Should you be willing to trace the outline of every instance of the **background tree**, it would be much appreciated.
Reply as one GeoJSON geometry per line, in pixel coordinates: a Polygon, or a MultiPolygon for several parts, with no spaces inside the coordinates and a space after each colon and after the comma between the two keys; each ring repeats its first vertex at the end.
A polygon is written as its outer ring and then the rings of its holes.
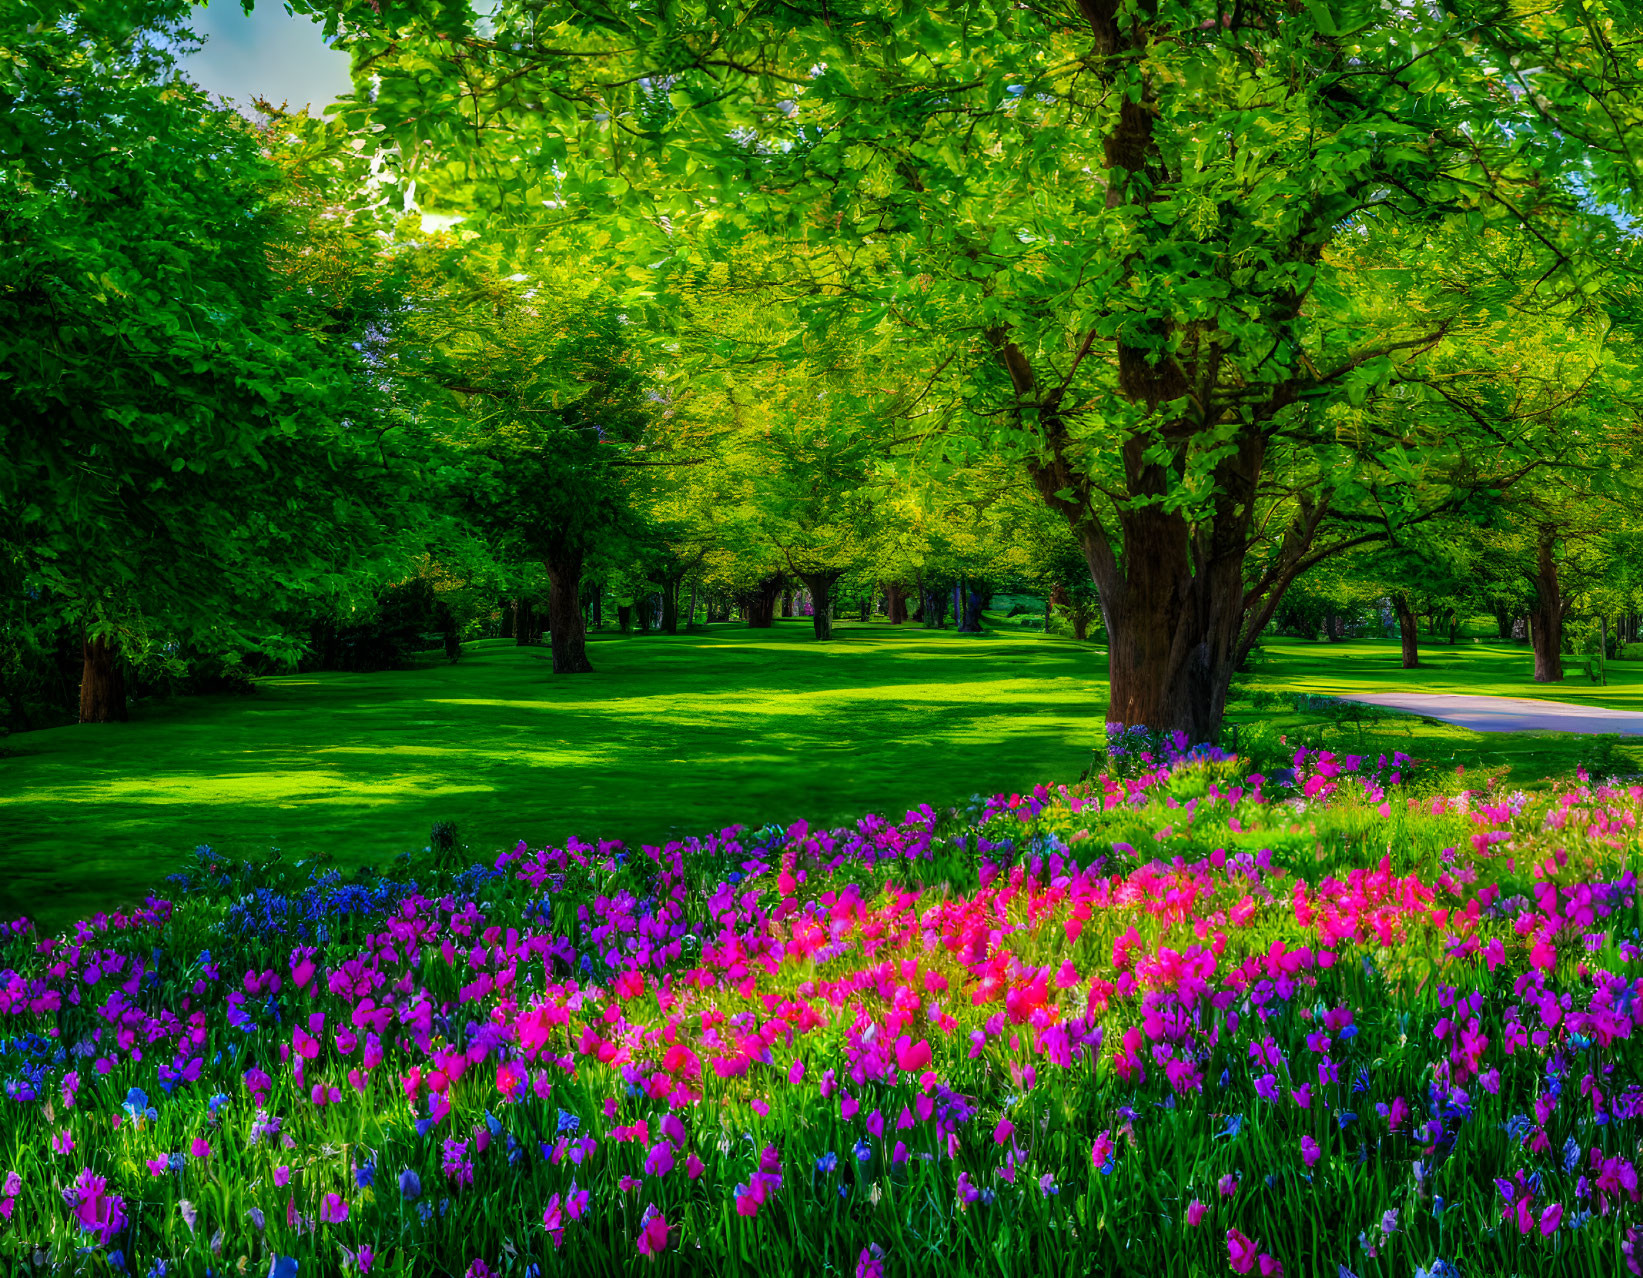
{"type": "Polygon", "coordinates": [[[179,644],[202,653],[296,655],[302,640],[269,620],[303,597],[322,597],[356,574],[404,557],[393,533],[416,522],[407,479],[375,417],[379,401],[359,339],[373,307],[362,303],[337,313],[299,281],[290,264],[311,212],[281,190],[282,177],[255,129],[176,75],[167,43],[185,40],[182,5],[134,0],[89,9],[44,1],[8,7],[0,21],[8,71],[0,86],[0,410],[0,563],[10,627],[35,635],[46,616],[72,634],[81,651],[81,721],[124,719],[129,657],[143,648],[179,644]]]}

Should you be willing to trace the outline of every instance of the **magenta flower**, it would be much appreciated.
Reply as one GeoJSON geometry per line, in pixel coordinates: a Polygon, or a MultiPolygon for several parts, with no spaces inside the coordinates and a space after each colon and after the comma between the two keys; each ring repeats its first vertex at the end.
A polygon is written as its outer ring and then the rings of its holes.
{"type": "Polygon", "coordinates": [[[884,1278],[884,1252],[878,1244],[874,1243],[863,1249],[859,1256],[856,1271],[856,1278],[884,1278]]]}
{"type": "Polygon", "coordinates": [[[686,1163],[687,1176],[691,1180],[698,1179],[706,1168],[698,1157],[692,1152],[687,1156],[686,1163]]]}
{"type": "Polygon", "coordinates": [[[361,1274],[368,1274],[374,1262],[375,1256],[373,1249],[367,1244],[362,1244],[356,1254],[356,1263],[361,1274]]]}
{"type": "Polygon", "coordinates": [[[1217,1187],[1220,1194],[1225,1197],[1231,1197],[1236,1193],[1238,1186],[1238,1180],[1233,1174],[1229,1173],[1222,1176],[1217,1183],[1217,1187]]]}
{"type": "Polygon", "coordinates": [[[654,1204],[649,1204],[643,1217],[641,1230],[635,1244],[640,1254],[652,1258],[665,1250],[667,1245],[668,1227],[664,1215],[655,1208],[654,1204]]]}
{"type": "Polygon", "coordinates": [[[211,1151],[208,1141],[203,1137],[196,1136],[191,1142],[190,1151],[194,1158],[203,1159],[209,1156],[211,1151]]]}
{"type": "Polygon", "coordinates": [[[127,1219],[123,1199],[116,1195],[106,1194],[106,1179],[94,1175],[89,1168],[83,1168],[68,1194],[81,1229],[96,1233],[101,1244],[105,1246],[124,1229],[127,1219]]]}
{"type": "Polygon", "coordinates": [[[276,1187],[283,1188],[288,1184],[290,1176],[290,1167],[282,1164],[274,1169],[273,1177],[276,1187]]]}
{"type": "Polygon", "coordinates": [[[339,1194],[329,1193],[325,1196],[322,1206],[320,1216],[323,1223],[341,1224],[348,1219],[349,1207],[339,1194]]]}
{"type": "Polygon", "coordinates": [[[1092,1143],[1091,1154],[1091,1160],[1092,1166],[1098,1169],[1104,1167],[1115,1149],[1108,1129],[1097,1135],[1092,1143]]]}
{"type": "Polygon", "coordinates": [[[1321,1156],[1321,1149],[1317,1142],[1310,1135],[1306,1135],[1301,1138],[1301,1149],[1304,1165],[1309,1169],[1314,1166],[1321,1156]]]}
{"type": "Polygon", "coordinates": [[[50,1142],[50,1147],[54,1153],[61,1155],[68,1155],[75,1147],[70,1131],[64,1127],[52,1136],[50,1142]]]}
{"type": "MultiPolygon", "coordinates": [[[[1015,1125],[1007,1119],[1001,1119],[995,1129],[993,1136],[995,1144],[1002,1145],[1008,1141],[1015,1129],[1015,1125]]],[[[1102,1158],[1101,1162],[1106,1161],[1102,1158]]]]}
{"type": "Polygon", "coordinates": [[[1240,1274],[1248,1274],[1256,1267],[1258,1256],[1258,1245],[1236,1228],[1229,1228],[1226,1234],[1226,1239],[1229,1250],[1229,1262],[1233,1270],[1240,1274]]]}
{"type": "Polygon", "coordinates": [[[1186,1214],[1187,1224],[1192,1227],[1197,1227],[1208,1210],[1206,1205],[1200,1201],[1195,1199],[1189,1204],[1186,1214]]]}
{"type": "Polygon", "coordinates": [[[1564,1213],[1564,1209],[1561,1203],[1553,1203],[1544,1210],[1539,1219],[1539,1228],[1542,1236],[1549,1236],[1557,1230],[1560,1224],[1564,1213]]]}
{"type": "Polygon", "coordinates": [[[664,1140],[652,1146],[645,1163],[645,1171],[647,1175],[659,1177],[666,1175],[675,1166],[672,1146],[664,1140]]]}

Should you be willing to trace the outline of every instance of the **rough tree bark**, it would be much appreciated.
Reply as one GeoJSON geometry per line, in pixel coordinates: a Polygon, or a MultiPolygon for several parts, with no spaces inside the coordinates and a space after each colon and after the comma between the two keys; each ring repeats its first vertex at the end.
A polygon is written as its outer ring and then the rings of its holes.
{"type": "Polygon", "coordinates": [[[1534,682],[1561,682],[1564,677],[1562,662],[1562,630],[1565,602],[1561,594],[1558,566],[1555,557],[1556,526],[1544,523],[1538,528],[1536,566],[1529,578],[1534,587],[1535,599],[1531,616],[1530,635],[1535,657],[1534,682]]]}
{"type": "Polygon", "coordinates": [[[552,658],[552,670],[556,674],[592,673],[593,669],[586,652],[586,633],[583,625],[580,598],[583,556],[580,551],[563,550],[544,558],[544,564],[550,583],[548,606],[548,627],[552,658]]]}
{"type": "Polygon", "coordinates": [[[960,633],[978,634],[983,632],[981,616],[984,600],[981,592],[973,582],[965,581],[962,585],[960,598],[961,602],[957,628],[960,633]]]}
{"type": "Polygon", "coordinates": [[[1419,668],[1418,639],[1418,631],[1416,617],[1407,595],[1401,591],[1392,595],[1392,604],[1398,618],[1402,651],[1402,666],[1406,669],[1419,668]]]}
{"type": "Polygon", "coordinates": [[[105,635],[95,638],[82,638],[83,669],[80,693],[79,721],[83,723],[126,722],[128,717],[124,674],[120,665],[117,644],[105,635]]]}

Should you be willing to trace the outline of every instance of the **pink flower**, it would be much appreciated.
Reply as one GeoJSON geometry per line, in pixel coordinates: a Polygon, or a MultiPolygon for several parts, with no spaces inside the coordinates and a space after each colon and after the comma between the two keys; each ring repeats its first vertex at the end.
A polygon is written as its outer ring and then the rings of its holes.
{"type": "Polygon", "coordinates": [[[1322,1152],[1320,1147],[1310,1135],[1302,1136],[1300,1144],[1304,1163],[1307,1168],[1313,1167],[1320,1157],[1322,1152]]]}
{"type": "Polygon", "coordinates": [[[1114,1146],[1110,1136],[1110,1128],[1099,1134],[1092,1143],[1091,1154],[1092,1166],[1098,1169],[1104,1166],[1113,1153],[1114,1146]]]}
{"type": "Polygon", "coordinates": [[[1283,1271],[1280,1263],[1275,1258],[1263,1252],[1258,1259],[1260,1271],[1264,1278],[1282,1278],[1283,1271]]]}
{"type": "Polygon", "coordinates": [[[1220,1194],[1225,1197],[1231,1197],[1236,1193],[1238,1186],[1238,1181],[1232,1173],[1226,1173],[1218,1180],[1217,1187],[1220,1194]]]}
{"type": "Polygon", "coordinates": [[[196,1136],[191,1142],[190,1151],[193,1157],[200,1159],[208,1158],[211,1152],[208,1141],[203,1137],[196,1136]]]}
{"type": "Polygon", "coordinates": [[[50,1142],[50,1146],[53,1152],[62,1155],[68,1155],[75,1147],[70,1130],[63,1128],[53,1135],[50,1142]]]}
{"type": "Polygon", "coordinates": [[[649,1204],[643,1218],[641,1231],[636,1241],[637,1249],[642,1256],[653,1257],[667,1248],[668,1228],[664,1215],[655,1208],[654,1204],[649,1204]]]}
{"type": "Polygon", "coordinates": [[[792,1064],[789,1071],[788,1078],[790,1085],[797,1085],[804,1078],[805,1066],[802,1059],[795,1059],[792,1064]]]}
{"type": "Polygon", "coordinates": [[[1001,1145],[1005,1144],[1010,1138],[1015,1129],[1015,1125],[1007,1119],[1001,1119],[996,1127],[993,1135],[996,1144],[1001,1145]]]}
{"type": "Polygon", "coordinates": [[[688,1178],[694,1180],[700,1177],[705,1169],[704,1163],[692,1152],[687,1156],[686,1169],[688,1178]]]}
{"type": "Polygon", "coordinates": [[[287,1185],[290,1177],[290,1167],[282,1165],[275,1168],[273,1176],[276,1187],[283,1188],[287,1185]]]}
{"type": "Polygon", "coordinates": [[[898,1067],[904,1071],[914,1073],[924,1070],[930,1065],[932,1058],[931,1048],[927,1040],[922,1039],[914,1044],[909,1036],[903,1035],[896,1042],[896,1056],[898,1067]]]}
{"type": "Polygon", "coordinates": [[[1539,1229],[1543,1236],[1549,1236],[1558,1229],[1563,1216],[1564,1209],[1561,1203],[1553,1203],[1545,1209],[1539,1220],[1539,1229]]]}
{"type": "Polygon", "coordinates": [[[323,1223],[342,1223],[347,1220],[349,1213],[349,1207],[339,1194],[333,1193],[328,1193],[323,1202],[320,1215],[323,1223]]]}
{"type": "Polygon", "coordinates": [[[1258,1252],[1257,1245],[1240,1231],[1234,1227],[1227,1230],[1226,1239],[1229,1250],[1229,1263],[1234,1271],[1241,1274],[1249,1274],[1257,1263],[1258,1252]]]}
{"type": "Polygon", "coordinates": [[[1195,1199],[1189,1204],[1186,1214],[1187,1224],[1192,1227],[1197,1227],[1208,1210],[1206,1205],[1200,1201],[1195,1199]]]}
{"type": "Polygon", "coordinates": [[[374,1252],[368,1244],[361,1244],[356,1255],[357,1266],[361,1274],[368,1274],[374,1262],[374,1252]]]}
{"type": "Polygon", "coordinates": [[[874,1243],[863,1249],[859,1256],[856,1271],[856,1278],[884,1278],[884,1252],[878,1244],[874,1243]]]}

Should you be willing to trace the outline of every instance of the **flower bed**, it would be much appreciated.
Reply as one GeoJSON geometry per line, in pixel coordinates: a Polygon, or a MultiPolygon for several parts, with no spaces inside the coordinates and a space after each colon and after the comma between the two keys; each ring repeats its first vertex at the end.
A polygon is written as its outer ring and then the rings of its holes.
{"type": "Polygon", "coordinates": [[[1300,754],[1282,774],[1243,776],[1235,759],[1130,740],[1108,777],[843,829],[740,829],[638,852],[607,843],[512,851],[455,875],[423,863],[356,879],[229,863],[205,849],[171,895],[43,939],[19,920],[0,947],[0,1257],[68,1272],[482,1274],[585,1272],[1100,1273],[1639,1273],[1638,1140],[1643,1131],[1643,979],[1632,856],[1643,787],[1581,783],[1530,795],[1410,780],[1407,761],[1300,754]]]}

